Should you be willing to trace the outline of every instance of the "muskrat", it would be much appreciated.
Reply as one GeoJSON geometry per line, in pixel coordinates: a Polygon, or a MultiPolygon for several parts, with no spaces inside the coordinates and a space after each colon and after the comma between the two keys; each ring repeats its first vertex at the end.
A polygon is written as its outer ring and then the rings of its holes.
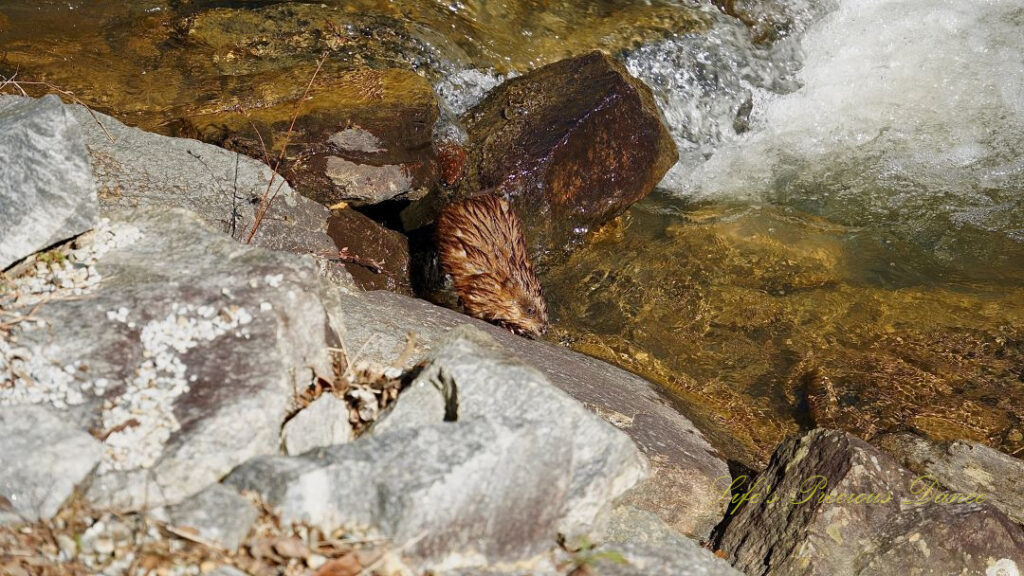
{"type": "Polygon", "coordinates": [[[436,233],[442,270],[451,277],[461,305],[469,315],[500,325],[520,335],[539,337],[547,331],[548,325],[547,307],[528,252],[521,221],[508,202],[503,197],[492,195],[481,195],[452,203],[444,207],[437,223],[436,233]]]}

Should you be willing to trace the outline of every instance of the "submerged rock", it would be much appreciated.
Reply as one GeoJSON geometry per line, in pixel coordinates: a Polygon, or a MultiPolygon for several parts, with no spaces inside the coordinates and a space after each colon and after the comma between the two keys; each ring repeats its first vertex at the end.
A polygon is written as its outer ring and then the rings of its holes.
{"type": "Polygon", "coordinates": [[[576,350],[608,361],[662,385],[723,456],[756,470],[763,469],[779,442],[812,426],[847,430],[870,442],[882,433],[909,430],[938,442],[963,440],[980,443],[1013,455],[1024,448],[1024,395],[1019,368],[1024,361],[1024,283],[1000,280],[967,284],[958,288],[936,285],[916,258],[863,232],[788,208],[684,202],[656,193],[598,232],[566,260],[542,271],[541,278],[554,319],[552,335],[576,350]],[[911,270],[891,267],[888,257],[904,261],[911,270]]]}
{"type": "Polygon", "coordinates": [[[584,534],[611,502],[641,478],[646,464],[628,437],[591,414],[549,383],[541,373],[518,362],[478,330],[469,327],[457,330],[433,354],[419,378],[437,387],[436,393],[446,399],[442,408],[423,420],[400,420],[350,444],[317,450],[298,457],[267,457],[254,459],[232,473],[226,482],[240,489],[257,491],[285,522],[308,522],[328,532],[340,526],[368,526],[390,538],[406,557],[419,559],[424,565],[451,568],[528,560],[553,547],[558,534],[584,534]]]}
{"type": "Polygon", "coordinates": [[[11,314],[27,314],[36,305],[31,322],[21,322],[11,332],[10,341],[0,340],[0,405],[47,404],[62,411],[64,421],[90,431],[103,442],[103,457],[86,496],[92,506],[128,511],[176,503],[214,482],[253,455],[278,453],[280,426],[292,403],[295,392],[308,386],[316,373],[330,377],[326,316],[317,294],[319,280],[313,260],[247,246],[206,228],[195,217],[170,209],[158,214],[111,223],[86,265],[100,278],[71,297],[59,291],[33,301],[30,297],[31,278],[13,279],[24,294],[11,314]]]}
{"type": "Polygon", "coordinates": [[[96,187],[80,124],[57,97],[52,95],[37,100],[0,95],[0,182],[0,270],[37,251],[82,233],[95,225],[98,219],[96,187]]]}
{"type": "Polygon", "coordinates": [[[93,470],[100,461],[103,451],[101,444],[93,437],[64,420],[59,412],[42,406],[0,406],[0,524],[27,523],[49,519],[54,516],[76,488],[93,470]]]}
{"type": "Polygon", "coordinates": [[[461,188],[469,192],[492,188],[510,197],[522,218],[536,255],[547,249],[561,249],[590,228],[608,221],[648,194],[677,160],[678,154],[649,88],[607,55],[597,52],[561,61],[509,80],[491,91],[484,100],[462,117],[468,136],[469,176],[461,188]]]}
{"type": "Polygon", "coordinates": [[[413,72],[398,69],[376,70],[365,69],[338,73],[326,78],[320,77],[308,93],[292,94],[275,101],[242,99],[233,108],[220,101],[217,107],[202,107],[185,113],[185,117],[172,125],[176,135],[192,137],[274,163],[281,159],[278,169],[294,187],[306,196],[330,207],[340,202],[363,205],[420,195],[438,182],[439,172],[436,154],[432,145],[432,131],[440,113],[430,83],[413,72]]]}
{"type": "Polygon", "coordinates": [[[737,478],[732,498],[737,511],[726,527],[719,546],[734,565],[750,575],[881,575],[913,573],[924,565],[934,573],[983,574],[997,563],[1014,563],[1024,556],[1024,530],[991,505],[977,502],[977,494],[960,494],[955,501],[928,488],[928,483],[897,464],[892,458],[853,436],[843,432],[818,429],[780,445],[769,467],[756,478],[737,478]]]}
{"type": "MultiPolygon", "coordinates": [[[[730,476],[726,463],[717,456],[700,431],[685,417],[649,382],[603,362],[544,343],[518,337],[505,330],[424,301],[380,291],[357,294],[337,294],[333,302],[327,304],[332,320],[350,350],[360,350],[360,359],[387,365],[404,358],[405,367],[412,367],[425,351],[436,350],[447,332],[460,325],[469,324],[479,327],[512,353],[539,369],[552,383],[595,413],[624,431],[633,439],[650,462],[650,476],[623,498],[637,507],[652,512],[677,531],[697,538],[706,537],[720,520],[725,507],[715,480],[730,476]],[[417,351],[414,355],[401,356],[410,336],[417,351]]],[[[418,411],[433,410],[427,403],[437,404],[436,397],[423,389],[418,411]]]]}

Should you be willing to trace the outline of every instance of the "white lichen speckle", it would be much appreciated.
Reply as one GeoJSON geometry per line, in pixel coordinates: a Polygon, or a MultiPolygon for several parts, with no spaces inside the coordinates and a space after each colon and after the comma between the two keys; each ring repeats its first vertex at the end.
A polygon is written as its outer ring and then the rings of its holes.
{"type": "Polygon", "coordinates": [[[159,457],[167,440],[180,426],[173,412],[176,400],[190,390],[190,383],[198,380],[198,375],[189,373],[181,355],[205,342],[209,342],[252,321],[252,317],[244,308],[229,306],[218,309],[214,306],[177,304],[165,318],[152,321],[143,326],[139,336],[142,346],[144,359],[122,393],[111,399],[104,407],[102,417],[103,429],[108,431],[105,441],[106,453],[100,465],[100,472],[151,467],[159,457]]]}
{"type": "Polygon", "coordinates": [[[111,224],[108,219],[103,219],[95,229],[81,236],[69,247],[56,249],[36,257],[33,267],[12,279],[11,290],[17,297],[8,307],[17,308],[32,306],[44,299],[84,295],[92,291],[102,278],[95,266],[99,258],[111,250],[133,244],[142,235],[137,227],[126,223],[111,224]]]}
{"type": "Polygon", "coordinates": [[[989,565],[986,570],[985,576],[1021,576],[1020,570],[1016,563],[1011,559],[1003,558],[989,565]]]}

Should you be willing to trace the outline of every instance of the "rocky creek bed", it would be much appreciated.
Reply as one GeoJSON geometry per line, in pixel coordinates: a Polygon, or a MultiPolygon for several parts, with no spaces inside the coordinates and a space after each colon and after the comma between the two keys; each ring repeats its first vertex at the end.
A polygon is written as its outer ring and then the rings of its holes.
{"type": "MultiPolygon", "coordinates": [[[[111,92],[124,68],[86,79],[33,49],[51,33],[15,34],[0,69],[6,73],[0,101],[0,572],[16,574],[318,574],[725,575],[954,573],[1017,576],[1024,565],[1024,465],[1021,461],[1020,293],[920,287],[898,291],[856,281],[854,249],[874,246],[849,228],[788,208],[683,205],[658,193],[630,208],[713,143],[745,128],[750,84],[784,90],[784,77],[764,77],[812,15],[724,2],[720,11],[656,1],[645,8],[604,5],[582,16],[553,6],[479,13],[438,37],[450,15],[414,1],[403,15],[373,2],[319,6],[286,2],[240,10],[201,3],[184,9],[157,3],[132,17],[126,60],[169,84],[144,103],[137,89],[111,92]],[[437,272],[433,225],[442,206],[482,191],[507,197],[525,225],[527,246],[541,273],[555,321],[546,341],[531,340],[459,313],[457,295],[437,272]],[[684,86],[713,96],[679,119],[678,59],[705,49],[727,61],[721,41],[750,31],[757,65],[684,86]],[[507,38],[492,17],[565,36],[563,43],[507,38]],[[639,57],[665,64],[642,70],[655,91],[634,75],[639,57]],[[121,119],[73,103],[84,98],[121,119]]],[[[115,49],[113,21],[98,8],[83,17],[81,34],[60,37],[101,62],[115,49]],[[87,32],[104,21],[107,37],[87,32]]]]}
{"type": "Polygon", "coordinates": [[[238,200],[260,193],[275,176],[260,162],[211,145],[149,134],[49,96],[0,98],[4,168],[3,251],[10,256],[4,283],[0,399],[0,487],[4,569],[10,572],[194,573],[240,569],[251,573],[626,574],[893,573],[924,565],[943,571],[1014,575],[1024,546],[1020,517],[1022,465],[1012,457],[968,443],[945,447],[914,438],[885,445],[904,463],[842,431],[816,430],[782,444],[758,480],[736,473],[663,393],[641,378],[556,346],[527,339],[400,293],[363,292],[335,261],[323,255],[329,211],[297,194],[283,180],[264,226],[250,233],[261,205],[238,200]],[[839,493],[875,494],[885,502],[828,501],[770,505],[761,490],[800,493],[807,478],[820,478],[839,493]],[[935,497],[954,490],[981,498],[953,503],[935,497]],[[936,478],[932,497],[921,495],[918,473],[936,478]]]}

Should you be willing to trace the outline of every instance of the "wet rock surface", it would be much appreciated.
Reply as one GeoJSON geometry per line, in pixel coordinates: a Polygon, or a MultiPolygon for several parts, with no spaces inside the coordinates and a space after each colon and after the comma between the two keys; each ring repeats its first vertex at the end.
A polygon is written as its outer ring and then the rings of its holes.
{"type": "Polygon", "coordinates": [[[419,378],[429,380],[446,399],[446,407],[427,422],[400,422],[350,444],[313,451],[297,458],[271,457],[255,459],[233,472],[226,482],[240,489],[254,490],[287,521],[305,521],[329,531],[346,524],[367,525],[391,538],[410,555],[432,565],[452,567],[527,560],[551,548],[558,533],[584,533],[608,504],[642,477],[645,463],[628,437],[590,413],[548,383],[542,374],[517,362],[476,328],[457,329],[431,356],[419,378]],[[311,492],[323,495],[322,499],[310,500],[311,492]]]}
{"type": "Polygon", "coordinates": [[[746,478],[732,498],[737,505],[743,502],[744,494],[750,495],[726,527],[719,545],[735,566],[750,575],[773,574],[900,574],[925,565],[931,570],[949,573],[985,573],[996,562],[1017,562],[1024,551],[1024,530],[991,505],[977,502],[975,495],[966,494],[958,501],[936,500],[937,493],[926,491],[926,484],[885,454],[852,435],[843,432],[818,429],[780,445],[769,467],[755,479],[746,478]]]}
{"type": "Polygon", "coordinates": [[[103,442],[103,456],[86,498],[95,507],[129,510],[176,503],[213,482],[253,455],[278,452],[280,425],[297,391],[305,388],[316,373],[330,375],[324,310],[316,295],[318,277],[313,260],[244,246],[224,235],[205,229],[197,219],[179,211],[113,223],[94,261],[87,263],[101,279],[72,298],[57,291],[33,300],[30,283],[14,284],[22,296],[10,312],[25,315],[35,306],[31,321],[16,326],[5,343],[0,404],[46,404],[61,410],[65,421],[89,430],[103,442]]]}
{"type": "MultiPolygon", "coordinates": [[[[438,182],[439,170],[432,142],[432,131],[440,113],[430,83],[414,72],[397,69],[373,70],[367,69],[339,73],[318,79],[305,93],[281,96],[279,100],[243,98],[232,107],[223,103],[186,112],[182,119],[172,124],[174,135],[192,137],[231,149],[274,165],[300,193],[327,206],[345,202],[356,205],[420,196],[438,182]]],[[[255,86],[254,93],[261,94],[266,91],[255,86]]]]}
{"type": "Polygon", "coordinates": [[[96,224],[98,219],[96,185],[92,178],[92,170],[80,124],[55,95],[36,100],[0,96],[0,158],[4,159],[0,166],[0,250],[0,270],[37,251],[82,233],[96,224]]]}
{"type": "Polygon", "coordinates": [[[386,228],[369,217],[353,209],[346,208],[332,211],[327,223],[327,232],[334,244],[335,250],[330,259],[344,266],[351,275],[356,286],[364,290],[387,290],[412,295],[411,264],[409,241],[403,234],[386,228]]]}
{"type": "MultiPolygon", "coordinates": [[[[446,332],[461,324],[471,324],[486,332],[514,354],[537,368],[557,387],[627,433],[640,448],[651,464],[649,478],[624,497],[638,507],[655,513],[674,529],[694,537],[705,537],[718,522],[725,507],[714,481],[729,474],[724,461],[718,458],[699,430],[647,381],[597,360],[513,335],[507,331],[422,301],[380,291],[362,294],[339,294],[336,303],[327,305],[329,312],[350,349],[362,350],[361,358],[388,365],[401,355],[410,332],[415,335],[415,344],[423,350],[435,350],[446,332]]],[[[406,360],[408,366],[415,364],[415,356],[406,360]]]]}
{"type": "Polygon", "coordinates": [[[99,462],[103,452],[101,444],[87,433],[64,421],[60,412],[41,406],[0,406],[0,524],[32,522],[51,518],[71,495],[76,486],[90,474],[99,462]]]}
{"type": "Polygon", "coordinates": [[[468,136],[469,155],[467,180],[461,187],[470,192],[491,188],[510,197],[523,220],[535,252],[561,249],[588,229],[604,223],[647,195],[675,162],[678,154],[649,88],[606,55],[596,52],[555,63],[507,81],[490,92],[484,100],[462,117],[468,136]]]}

